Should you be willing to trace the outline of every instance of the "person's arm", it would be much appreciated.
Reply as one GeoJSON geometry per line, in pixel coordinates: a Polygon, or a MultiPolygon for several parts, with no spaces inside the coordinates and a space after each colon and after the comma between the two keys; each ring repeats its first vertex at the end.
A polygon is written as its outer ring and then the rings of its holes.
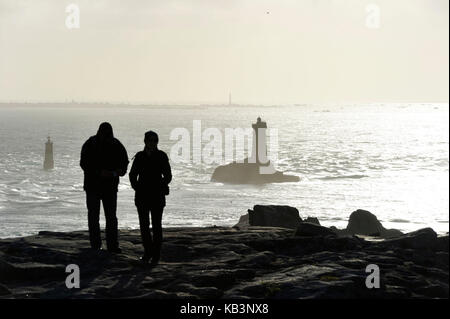
{"type": "Polygon", "coordinates": [[[94,173],[98,173],[95,166],[92,160],[91,151],[91,144],[90,139],[83,144],[81,152],[80,161],[80,165],[84,172],[93,174],[94,173]]]}
{"type": "Polygon", "coordinates": [[[131,169],[129,173],[129,177],[130,183],[133,189],[135,190],[137,189],[138,179],[139,172],[138,171],[138,157],[136,156],[133,162],[131,169]]]}
{"type": "Polygon", "coordinates": [[[172,178],[172,175],[171,168],[167,154],[163,153],[164,154],[163,159],[162,171],[163,177],[163,182],[167,185],[171,182],[172,178]]]}
{"type": "Polygon", "coordinates": [[[120,159],[121,166],[112,173],[116,173],[119,176],[123,176],[126,174],[129,162],[128,155],[126,150],[124,146],[119,142],[120,154],[121,161],[120,159]]]}

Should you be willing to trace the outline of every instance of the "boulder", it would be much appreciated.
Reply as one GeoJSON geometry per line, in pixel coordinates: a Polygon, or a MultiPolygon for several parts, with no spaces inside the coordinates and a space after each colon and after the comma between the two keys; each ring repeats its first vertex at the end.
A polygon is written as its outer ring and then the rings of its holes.
{"type": "Polygon", "coordinates": [[[368,211],[359,209],[351,213],[349,220],[346,230],[347,233],[353,235],[355,234],[371,236],[377,236],[385,238],[389,238],[401,236],[403,232],[393,229],[387,229],[383,227],[381,223],[374,214],[373,214],[368,211]]]}
{"type": "Polygon", "coordinates": [[[353,234],[368,235],[372,235],[379,236],[384,229],[384,228],[375,215],[365,210],[358,209],[358,210],[351,213],[347,227],[347,231],[353,234]]]}
{"type": "Polygon", "coordinates": [[[237,228],[248,227],[250,225],[249,222],[249,214],[246,214],[241,216],[237,224],[232,227],[237,228]]]}
{"type": "Polygon", "coordinates": [[[249,226],[256,226],[279,227],[295,229],[302,223],[302,219],[300,218],[298,210],[295,207],[270,205],[266,206],[262,205],[255,205],[253,210],[248,210],[249,216],[249,226]]]}
{"type": "Polygon", "coordinates": [[[315,224],[320,226],[320,222],[319,222],[318,218],[314,217],[307,217],[305,221],[304,222],[315,224]]]}
{"type": "Polygon", "coordinates": [[[271,174],[262,174],[260,171],[261,164],[253,163],[246,158],[243,163],[235,162],[220,166],[217,167],[212,174],[211,181],[232,184],[256,184],[254,185],[263,184],[274,183],[297,182],[301,179],[297,176],[284,174],[282,171],[275,171],[271,174]]]}
{"type": "Polygon", "coordinates": [[[295,235],[298,236],[327,236],[329,235],[336,236],[335,232],[329,228],[312,223],[305,222],[300,224],[297,228],[295,235]]]}
{"type": "Polygon", "coordinates": [[[400,237],[384,241],[382,245],[392,246],[390,245],[397,246],[402,248],[417,249],[422,249],[437,250],[439,247],[438,238],[436,233],[433,229],[429,228],[424,228],[404,235],[400,237]]]}

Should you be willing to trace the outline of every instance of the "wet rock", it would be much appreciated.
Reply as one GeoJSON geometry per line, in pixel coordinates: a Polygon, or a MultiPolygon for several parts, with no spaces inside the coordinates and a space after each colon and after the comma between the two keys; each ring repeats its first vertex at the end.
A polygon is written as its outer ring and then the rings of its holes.
{"type": "MultiPolygon", "coordinates": [[[[430,228],[407,234],[399,238],[386,240],[364,236],[294,236],[296,231],[290,228],[250,226],[242,229],[225,227],[185,228],[166,228],[161,261],[155,268],[143,264],[137,260],[142,253],[139,230],[121,230],[119,236],[123,250],[121,254],[113,254],[89,249],[88,232],[56,233],[51,232],[25,238],[0,240],[0,293],[7,298],[150,298],[154,299],[271,298],[448,298],[448,253],[445,248],[449,238],[441,239],[430,228]],[[367,275],[365,266],[372,263],[377,264],[382,272],[381,289],[366,289],[365,282],[367,275]],[[81,289],[67,289],[65,267],[69,263],[79,264],[81,272],[81,289]]],[[[315,223],[302,223],[304,227],[314,228],[314,235],[325,229],[315,223]]]]}
{"type": "Polygon", "coordinates": [[[305,222],[300,224],[297,228],[295,235],[298,236],[336,236],[335,232],[329,228],[321,226],[316,224],[305,222]]]}
{"type": "Polygon", "coordinates": [[[321,225],[318,219],[319,218],[313,217],[307,217],[305,221],[304,219],[304,222],[318,225],[320,226],[321,225]]]}
{"type": "Polygon", "coordinates": [[[437,234],[433,229],[429,228],[425,228],[414,232],[408,233],[398,238],[387,240],[381,243],[384,246],[398,246],[402,248],[421,249],[426,249],[435,250],[438,246],[437,234]]]}
{"type": "Polygon", "coordinates": [[[385,229],[374,214],[373,214],[368,211],[359,209],[351,213],[349,220],[346,230],[347,233],[352,234],[357,234],[371,236],[377,236],[385,238],[397,237],[403,234],[399,231],[394,229],[385,229]]]}
{"type": "Polygon", "coordinates": [[[232,227],[234,227],[238,228],[247,227],[250,225],[249,222],[249,214],[246,214],[241,216],[237,224],[232,227]]]}
{"type": "Polygon", "coordinates": [[[275,254],[269,251],[264,251],[248,256],[244,257],[239,263],[239,264],[243,264],[249,266],[249,265],[253,265],[255,267],[263,267],[269,265],[275,258],[275,254]]]}
{"type": "Polygon", "coordinates": [[[350,216],[348,224],[346,228],[348,232],[353,234],[370,235],[379,234],[383,231],[383,227],[378,220],[376,216],[369,212],[364,210],[358,210],[353,212],[350,216]]]}
{"type": "Polygon", "coordinates": [[[295,229],[302,223],[302,219],[300,218],[298,210],[295,207],[270,205],[266,206],[260,205],[255,205],[253,210],[248,210],[249,214],[249,226],[256,226],[281,227],[295,229]]]}

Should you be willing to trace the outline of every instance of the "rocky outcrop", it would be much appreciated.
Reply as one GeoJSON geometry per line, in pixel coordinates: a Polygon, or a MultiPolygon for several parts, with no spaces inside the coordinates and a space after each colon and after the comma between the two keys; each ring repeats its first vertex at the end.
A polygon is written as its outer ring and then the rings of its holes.
{"type": "MultiPolygon", "coordinates": [[[[252,210],[248,209],[248,222],[250,226],[258,226],[281,227],[296,229],[302,222],[302,220],[297,209],[294,207],[287,206],[267,205],[255,205],[252,210]]],[[[245,217],[244,219],[241,221],[245,221],[245,217]]]]}
{"type": "Polygon", "coordinates": [[[236,228],[241,228],[248,227],[250,226],[249,219],[249,215],[248,213],[246,214],[241,216],[237,224],[232,227],[236,228]]]}
{"type": "Polygon", "coordinates": [[[318,225],[320,226],[321,225],[319,220],[317,219],[319,218],[313,217],[307,217],[304,221],[304,222],[318,225]]]}
{"type": "Polygon", "coordinates": [[[389,238],[401,236],[403,232],[393,229],[385,229],[375,215],[365,210],[358,209],[350,215],[348,224],[345,230],[346,233],[354,235],[355,234],[371,236],[376,236],[384,238],[389,238]]]}
{"type": "MultiPolygon", "coordinates": [[[[433,229],[429,228],[424,228],[414,232],[408,233],[402,236],[397,236],[396,238],[387,240],[382,244],[389,246],[395,245],[396,246],[407,249],[429,249],[433,250],[437,249],[446,250],[448,251],[448,246],[438,247],[439,243],[437,234],[433,229]]],[[[448,240],[445,241],[448,243],[448,240]]]]}
{"type": "Polygon", "coordinates": [[[305,222],[300,224],[297,228],[295,235],[298,236],[336,236],[335,232],[329,228],[325,227],[312,223],[305,222]]]}
{"type": "Polygon", "coordinates": [[[296,207],[269,205],[255,205],[253,210],[248,210],[248,214],[241,216],[239,222],[234,226],[239,228],[251,226],[257,226],[280,227],[296,229],[299,234],[304,234],[308,236],[326,235],[333,234],[340,236],[363,235],[367,236],[385,238],[385,239],[398,237],[404,234],[400,231],[395,229],[385,229],[376,216],[368,211],[360,209],[351,213],[347,227],[344,229],[338,229],[334,226],[328,227],[322,227],[317,217],[312,217],[302,220],[296,207]],[[304,223],[308,223],[308,225],[298,228],[304,223]],[[319,227],[314,227],[315,224],[319,227]]]}
{"type": "MultiPolygon", "coordinates": [[[[22,238],[0,240],[0,270],[8,273],[0,277],[0,298],[120,298],[182,299],[255,298],[448,298],[449,263],[448,246],[448,236],[439,237],[429,228],[410,233],[395,239],[370,241],[354,236],[347,237],[295,235],[295,229],[251,226],[244,229],[221,227],[195,228],[166,228],[161,263],[155,267],[144,266],[137,260],[142,252],[141,240],[139,230],[121,230],[119,238],[123,252],[119,254],[111,254],[105,251],[93,251],[89,248],[88,231],[65,233],[42,232],[38,235],[22,238]],[[66,289],[65,265],[76,264],[80,267],[80,289],[66,289]],[[382,280],[380,289],[368,289],[365,284],[367,275],[366,268],[370,264],[379,265],[382,280]]],[[[321,227],[309,223],[305,227],[321,227]]]]}
{"type": "Polygon", "coordinates": [[[297,182],[301,179],[297,176],[287,175],[282,172],[276,171],[271,174],[261,174],[260,169],[261,165],[256,163],[252,163],[247,159],[242,163],[234,162],[226,165],[218,166],[214,171],[211,178],[211,181],[231,184],[261,184],[274,183],[297,182]]]}

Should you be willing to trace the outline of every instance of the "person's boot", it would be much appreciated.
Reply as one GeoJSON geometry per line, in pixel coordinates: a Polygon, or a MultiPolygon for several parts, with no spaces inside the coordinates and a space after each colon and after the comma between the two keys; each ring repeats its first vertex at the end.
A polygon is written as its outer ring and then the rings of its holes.
{"type": "Polygon", "coordinates": [[[140,258],[140,262],[141,261],[146,264],[149,263],[150,259],[151,259],[151,255],[147,254],[145,254],[140,258]]]}
{"type": "Polygon", "coordinates": [[[144,255],[141,257],[140,258],[141,261],[146,264],[149,263],[149,262],[153,255],[152,250],[152,249],[148,247],[144,247],[144,255]]]}
{"type": "Polygon", "coordinates": [[[153,254],[150,264],[153,265],[153,266],[158,264],[160,259],[160,253],[161,252],[157,251],[153,254]]]}
{"type": "Polygon", "coordinates": [[[150,265],[152,266],[156,266],[159,262],[159,258],[157,258],[153,257],[151,260],[150,265]]]}

